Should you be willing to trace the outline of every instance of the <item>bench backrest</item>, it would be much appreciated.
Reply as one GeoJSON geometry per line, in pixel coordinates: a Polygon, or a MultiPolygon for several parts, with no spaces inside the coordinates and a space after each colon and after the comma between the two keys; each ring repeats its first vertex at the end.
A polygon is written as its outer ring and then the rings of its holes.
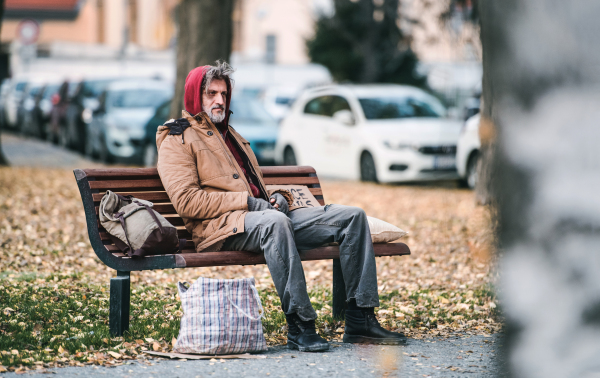
{"type": "MultiPolygon", "coordinates": [[[[191,235],[184,227],[183,221],[176,212],[162,184],[156,168],[107,168],[105,169],[76,169],[74,173],[77,180],[85,210],[89,236],[94,250],[100,259],[107,265],[118,270],[137,270],[174,268],[178,267],[175,256],[154,256],[141,259],[129,259],[115,246],[108,234],[100,224],[98,216],[99,204],[107,189],[123,195],[132,195],[137,198],[148,200],[154,203],[154,209],[161,214],[171,223],[178,228],[179,239],[188,239],[185,249],[193,252],[193,244],[191,235]]],[[[306,185],[321,205],[325,205],[319,181],[315,171],[312,167],[300,166],[275,166],[271,167],[261,167],[266,184],[297,185],[306,185]]]]}

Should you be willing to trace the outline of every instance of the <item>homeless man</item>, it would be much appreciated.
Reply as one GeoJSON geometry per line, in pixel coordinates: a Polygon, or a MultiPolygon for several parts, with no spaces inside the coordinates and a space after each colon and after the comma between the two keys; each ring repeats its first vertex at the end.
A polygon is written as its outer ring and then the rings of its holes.
{"type": "Polygon", "coordinates": [[[282,190],[268,193],[256,158],[248,142],[229,125],[229,109],[232,92],[231,67],[226,63],[217,61],[216,66],[197,67],[188,74],[185,85],[183,118],[171,120],[157,130],[158,172],[175,209],[184,220],[186,228],[192,233],[197,252],[226,250],[240,250],[263,253],[270,271],[288,323],[288,347],[305,351],[321,351],[329,349],[329,343],[315,332],[316,313],[309,300],[304,273],[298,251],[311,249],[333,242],[339,243],[340,258],[348,301],[343,342],[356,343],[393,344],[405,343],[406,338],[401,334],[388,331],[381,327],[374,314],[374,307],[379,306],[375,260],[367,219],[364,210],[354,207],[335,205],[289,210],[292,198],[289,193],[282,190]]]}

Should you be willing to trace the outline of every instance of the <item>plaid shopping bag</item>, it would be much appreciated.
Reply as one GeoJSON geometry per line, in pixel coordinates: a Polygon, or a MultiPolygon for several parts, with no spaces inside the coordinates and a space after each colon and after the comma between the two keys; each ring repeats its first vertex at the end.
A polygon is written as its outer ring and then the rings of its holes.
{"type": "Polygon", "coordinates": [[[200,278],[188,288],[182,281],[178,283],[179,294],[182,302],[183,313],[180,330],[174,351],[178,353],[214,354],[230,354],[263,351],[267,349],[262,326],[261,318],[264,311],[256,288],[254,278],[234,279],[216,279],[200,278]]]}

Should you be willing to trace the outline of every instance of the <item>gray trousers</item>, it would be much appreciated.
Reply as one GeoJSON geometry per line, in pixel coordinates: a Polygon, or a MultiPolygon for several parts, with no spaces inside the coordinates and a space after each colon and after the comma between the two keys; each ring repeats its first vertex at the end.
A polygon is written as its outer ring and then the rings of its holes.
{"type": "Polygon", "coordinates": [[[316,248],[328,243],[335,242],[339,243],[340,253],[340,261],[348,300],[354,298],[359,307],[379,307],[375,259],[370,233],[365,212],[361,208],[338,205],[329,205],[324,207],[302,208],[290,212],[288,216],[278,211],[272,210],[246,213],[244,233],[227,238],[222,250],[243,250],[264,254],[285,314],[295,313],[303,320],[310,320],[318,318],[312,306],[307,291],[304,273],[298,251],[316,248]]]}

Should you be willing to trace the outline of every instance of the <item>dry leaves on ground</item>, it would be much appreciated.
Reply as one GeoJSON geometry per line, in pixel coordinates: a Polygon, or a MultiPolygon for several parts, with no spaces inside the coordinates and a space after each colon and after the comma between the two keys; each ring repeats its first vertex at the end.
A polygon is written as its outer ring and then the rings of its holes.
{"type": "MultiPolygon", "coordinates": [[[[411,337],[428,337],[455,334],[485,334],[498,331],[495,296],[492,290],[494,259],[491,213],[487,208],[475,206],[473,193],[468,190],[436,186],[395,186],[348,182],[324,181],[322,185],[326,202],[362,207],[368,215],[376,217],[409,231],[409,236],[401,240],[411,247],[412,255],[400,257],[383,257],[377,259],[378,281],[382,302],[378,315],[389,329],[401,329],[411,337]]],[[[99,261],[89,243],[82,204],[72,172],[58,169],[2,168],[0,174],[0,279],[21,279],[26,276],[34,277],[70,276],[82,284],[107,286],[114,272],[99,261]]],[[[193,281],[196,277],[230,278],[255,276],[258,288],[272,296],[273,287],[267,267],[259,265],[149,271],[132,273],[133,288],[142,284],[160,290],[179,281],[193,281]]],[[[333,338],[340,336],[340,323],[327,320],[331,310],[328,303],[332,277],[331,261],[304,262],[308,286],[317,295],[313,304],[326,323],[319,327],[333,338]]],[[[282,331],[271,329],[267,335],[271,343],[284,343],[282,331]]],[[[278,297],[270,301],[265,298],[267,310],[278,311],[278,297]]]]}

